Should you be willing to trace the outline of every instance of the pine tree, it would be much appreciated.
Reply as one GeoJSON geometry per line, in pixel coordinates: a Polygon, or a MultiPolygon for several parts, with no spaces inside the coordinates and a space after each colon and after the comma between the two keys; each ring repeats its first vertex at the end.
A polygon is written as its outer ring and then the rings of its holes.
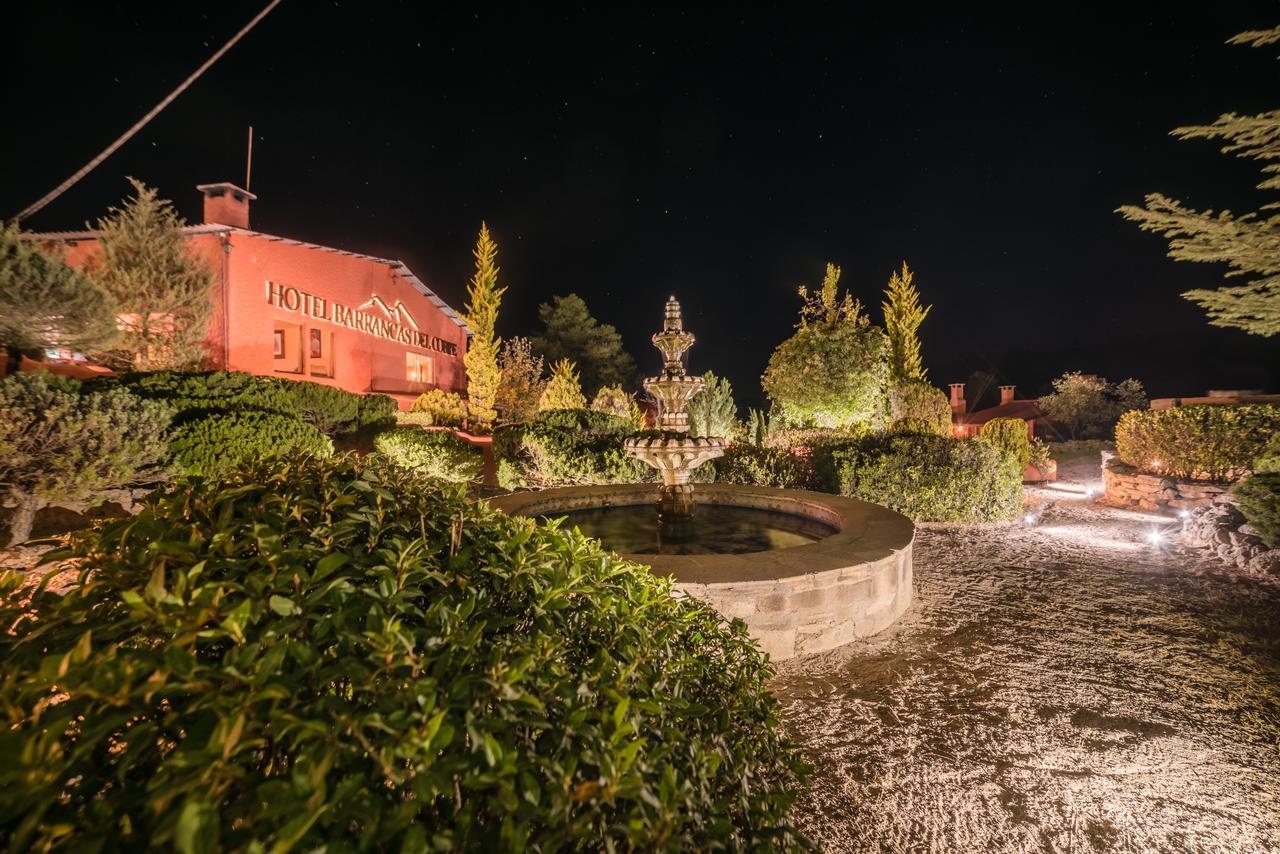
{"type": "Polygon", "coordinates": [[[99,221],[101,258],[86,273],[116,301],[120,334],[118,344],[102,355],[107,365],[122,369],[158,370],[187,369],[200,366],[207,355],[208,322],[212,312],[213,269],[189,249],[181,230],[184,223],[167,200],[159,199],[155,190],[130,177],[135,194],[99,221]]]}
{"type": "Polygon", "coordinates": [[[920,349],[919,328],[930,312],[932,306],[922,306],[919,293],[913,282],[913,276],[904,260],[901,272],[892,274],[885,292],[885,300],[882,304],[886,331],[889,341],[889,363],[891,380],[894,384],[926,380],[926,372],[923,366],[920,349]]]}
{"type": "Polygon", "coordinates": [[[506,289],[498,285],[499,268],[496,263],[497,247],[491,237],[486,224],[482,222],[475,249],[476,269],[468,288],[468,301],[465,311],[465,318],[472,336],[464,360],[466,371],[469,414],[474,425],[481,430],[489,430],[497,416],[495,405],[502,376],[499,361],[501,341],[496,335],[495,326],[502,295],[506,289]]]}
{"type": "Polygon", "coordinates": [[[23,238],[17,227],[0,224],[0,345],[9,353],[11,370],[16,368],[24,351],[35,354],[47,348],[64,348],[76,351],[95,351],[111,343],[117,336],[114,303],[108,294],[79,271],[72,268],[60,257],[23,238]]]}
{"type": "Polygon", "coordinates": [[[637,385],[638,373],[634,360],[625,350],[620,334],[612,325],[599,323],[590,313],[583,299],[575,294],[555,297],[551,304],[540,304],[539,315],[545,331],[533,339],[533,351],[551,363],[561,359],[570,359],[580,368],[584,387],[592,395],[602,386],[615,385],[630,389],[637,385]]]}
{"type": "Polygon", "coordinates": [[[561,359],[552,366],[550,378],[539,400],[538,407],[539,411],[545,411],[563,409],[581,409],[586,407],[586,400],[583,394],[580,378],[576,366],[567,359],[561,359]]]}
{"type": "MultiPolygon", "coordinates": [[[[1212,325],[1241,329],[1251,334],[1270,336],[1280,332],[1280,214],[1273,213],[1280,205],[1270,202],[1259,211],[1236,216],[1229,211],[1195,210],[1159,193],[1146,195],[1145,206],[1123,206],[1117,211],[1146,231],[1158,232],[1170,240],[1169,256],[1175,260],[1228,264],[1228,278],[1245,278],[1245,284],[1187,291],[1181,295],[1204,308],[1212,325]]],[[[1280,109],[1253,115],[1223,114],[1212,124],[1176,128],[1171,134],[1181,139],[1216,139],[1225,141],[1221,152],[1264,162],[1261,170],[1266,177],[1257,187],[1264,190],[1280,190],[1280,123],[1280,109]]],[[[1270,30],[1241,33],[1228,40],[1229,44],[1267,45],[1280,41],[1280,27],[1270,30]]]]}

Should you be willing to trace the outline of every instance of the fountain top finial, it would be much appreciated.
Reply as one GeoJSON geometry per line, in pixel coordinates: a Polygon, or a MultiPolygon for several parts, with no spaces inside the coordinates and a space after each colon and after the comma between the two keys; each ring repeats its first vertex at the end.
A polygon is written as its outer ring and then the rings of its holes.
{"type": "Polygon", "coordinates": [[[681,306],[674,296],[670,296],[666,303],[665,308],[663,332],[682,332],[683,330],[681,306]]]}

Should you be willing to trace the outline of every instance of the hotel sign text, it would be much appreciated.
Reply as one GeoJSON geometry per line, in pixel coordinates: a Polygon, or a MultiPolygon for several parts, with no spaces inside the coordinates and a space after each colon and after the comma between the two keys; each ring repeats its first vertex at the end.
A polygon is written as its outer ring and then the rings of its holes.
{"type": "Polygon", "coordinates": [[[269,281],[266,284],[266,296],[268,303],[284,310],[302,314],[307,317],[326,321],[371,335],[409,346],[441,352],[456,357],[458,348],[455,343],[421,332],[403,304],[397,303],[393,309],[376,296],[363,306],[356,309],[292,287],[269,281]],[[384,317],[364,311],[369,306],[376,306],[384,317]]]}

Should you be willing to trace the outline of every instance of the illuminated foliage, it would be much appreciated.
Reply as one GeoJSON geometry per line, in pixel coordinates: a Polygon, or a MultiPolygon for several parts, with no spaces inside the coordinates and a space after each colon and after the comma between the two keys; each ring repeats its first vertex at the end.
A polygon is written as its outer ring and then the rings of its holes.
{"type": "Polygon", "coordinates": [[[214,273],[208,263],[190,250],[180,228],[185,224],[167,200],[159,199],[155,190],[130,177],[135,194],[98,222],[100,255],[85,273],[114,299],[120,331],[118,342],[99,357],[111,367],[126,370],[185,370],[199,367],[207,357],[206,342],[211,311],[214,273]]]}
{"type": "Polygon", "coordinates": [[[1273,437],[1280,433],[1280,405],[1203,405],[1176,407],[1160,410],[1136,410],[1126,413],[1120,420],[1115,430],[1117,456],[1124,462],[1142,471],[1181,478],[1228,482],[1239,478],[1254,469],[1256,460],[1274,449],[1273,437]]]}
{"type": "Polygon", "coordinates": [[[348,851],[788,851],[801,845],[786,815],[806,768],[782,729],[779,705],[767,689],[774,672],[744,630],[693,599],[674,597],[670,580],[621,560],[572,530],[515,519],[464,498],[461,490],[367,458],[346,456],[249,466],[223,481],[180,482],[149,497],[140,514],[75,535],[64,554],[81,572],[64,594],[38,590],[27,605],[14,593],[22,578],[9,572],[0,585],[0,695],[5,763],[0,764],[0,835],[14,851],[51,850],[80,840],[105,850],[348,851]]]}
{"type": "Polygon", "coordinates": [[[1144,388],[1138,380],[1128,379],[1118,383],[1112,383],[1100,377],[1074,372],[1069,372],[1054,380],[1052,393],[1039,399],[1038,404],[1042,412],[1054,423],[1067,429],[1071,439],[1098,438],[1109,438],[1116,423],[1125,412],[1146,407],[1148,402],[1144,388]]]}
{"type": "Polygon", "coordinates": [[[581,372],[581,383],[587,393],[593,395],[601,386],[612,385],[628,389],[637,387],[638,372],[633,358],[625,351],[621,337],[613,325],[599,323],[590,313],[583,299],[575,294],[554,297],[552,303],[539,305],[538,313],[545,330],[532,339],[533,352],[545,358],[548,365],[565,358],[573,362],[581,372]]]}
{"type": "Polygon", "coordinates": [[[466,371],[469,415],[474,426],[480,430],[489,430],[497,416],[496,405],[502,374],[499,362],[501,339],[496,336],[495,326],[502,295],[506,289],[498,285],[497,247],[492,239],[486,224],[482,223],[474,251],[476,269],[468,288],[468,300],[465,312],[465,319],[471,335],[464,359],[466,371]]]}
{"type": "Polygon", "coordinates": [[[164,433],[173,411],[160,403],[140,399],[119,388],[82,392],[79,383],[40,372],[16,374],[0,380],[0,485],[17,504],[10,521],[9,544],[13,546],[28,539],[37,510],[52,502],[84,499],[101,490],[128,485],[143,471],[163,461],[165,453],[164,433]]]}
{"type": "Polygon", "coordinates": [[[1280,472],[1263,472],[1251,476],[1237,483],[1232,490],[1238,507],[1248,524],[1256,530],[1258,536],[1271,548],[1280,547],[1280,472]]]}
{"type": "Polygon", "coordinates": [[[644,413],[635,400],[634,396],[618,386],[604,386],[597,392],[590,405],[590,409],[597,412],[607,413],[626,420],[633,430],[638,431],[643,430],[645,425],[644,413]]]}
{"type": "Polygon", "coordinates": [[[447,430],[424,430],[417,427],[403,427],[380,433],[375,440],[375,449],[394,464],[431,478],[448,482],[463,483],[478,480],[483,472],[483,457],[479,447],[447,430]]]}
{"type": "Polygon", "coordinates": [[[539,399],[538,411],[585,409],[586,401],[576,366],[567,359],[561,359],[552,366],[551,375],[539,399]]]}
{"type": "Polygon", "coordinates": [[[545,386],[543,377],[544,361],[542,357],[533,355],[530,342],[527,338],[517,337],[504,342],[499,359],[501,376],[495,404],[499,422],[508,423],[526,421],[537,412],[537,405],[545,386]]]}
{"type": "Polygon", "coordinates": [[[894,385],[889,394],[889,419],[891,427],[898,430],[904,430],[902,422],[910,420],[914,426],[909,432],[932,432],[941,435],[950,435],[952,426],[952,412],[948,395],[925,381],[909,381],[894,385]]]}
{"type": "Polygon", "coordinates": [[[1009,458],[1020,476],[1032,461],[1032,449],[1027,424],[1024,420],[1013,418],[995,418],[983,425],[980,435],[980,439],[1003,451],[1009,458]]]}
{"type": "Polygon", "coordinates": [[[112,343],[117,335],[114,303],[108,294],[81,272],[68,266],[61,256],[44,250],[29,240],[24,240],[16,227],[0,223],[0,346],[8,351],[14,367],[22,351],[39,351],[49,348],[65,348],[75,351],[93,351],[112,343]]]}
{"type": "Polygon", "coordinates": [[[461,427],[467,416],[467,402],[458,394],[437,388],[429,390],[420,396],[411,407],[411,411],[429,416],[431,425],[453,427],[461,427]]]}
{"type": "Polygon", "coordinates": [[[913,275],[904,261],[900,274],[896,272],[890,277],[882,307],[889,346],[888,352],[890,379],[896,383],[923,381],[927,378],[920,351],[919,328],[930,312],[932,306],[921,306],[919,293],[913,282],[913,275]]]}
{"type": "MultiPolygon", "coordinates": [[[[1195,210],[1161,194],[1148,194],[1143,206],[1128,205],[1117,209],[1125,218],[1137,223],[1143,230],[1160,233],[1169,239],[1169,257],[1182,261],[1227,264],[1229,280],[1244,279],[1245,284],[1190,290],[1182,295],[1204,308],[1212,325],[1241,329],[1251,334],[1270,336],[1280,332],[1280,217],[1273,202],[1260,211],[1235,216],[1231,211],[1195,210]]],[[[1224,114],[1211,124],[1180,127],[1171,132],[1180,139],[1223,140],[1221,152],[1262,162],[1263,181],[1255,186],[1263,190],[1280,191],[1280,109],[1254,115],[1224,114]]],[[[1268,45],[1280,40],[1280,28],[1241,33],[1228,40],[1229,44],[1268,45]]]]}
{"type": "Polygon", "coordinates": [[[689,401],[685,411],[689,414],[690,435],[696,437],[729,437],[735,429],[737,413],[731,386],[727,379],[719,377],[709,370],[702,377],[705,384],[702,390],[689,401]]]}
{"type": "Polygon", "coordinates": [[[829,263],[822,287],[814,294],[802,285],[798,291],[803,301],[797,331],[774,351],[761,381],[775,405],[775,412],[789,425],[835,428],[882,423],[888,371],[887,354],[888,342],[884,332],[871,324],[858,303],[847,293],[841,298],[838,291],[839,268],[829,263]]]}

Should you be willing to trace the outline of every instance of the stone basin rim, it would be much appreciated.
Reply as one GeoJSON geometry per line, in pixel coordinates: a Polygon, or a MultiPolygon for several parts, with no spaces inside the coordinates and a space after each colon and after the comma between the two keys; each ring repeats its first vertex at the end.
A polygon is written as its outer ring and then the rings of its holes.
{"type": "MultiPolygon", "coordinates": [[[[876,562],[910,549],[914,539],[914,525],[909,518],[887,508],[856,499],[816,492],[744,485],[715,483],[696,485],[697,502],[787,513],[821,521],[836,529],[832,535],[814,543],[777,550],[721,555],[668,555],[619,553],[622,558],[651,567],[657,574],[673,576],[678,584],[770,585],[788,579],[849,570],[857,565],[876,562]]],[[[490,506],[514,516],[534,516],[610,507],[653,505],[657,513],[654,484],[635,484],[570,486],[514,493],[488,499],[490,506]]]]}

